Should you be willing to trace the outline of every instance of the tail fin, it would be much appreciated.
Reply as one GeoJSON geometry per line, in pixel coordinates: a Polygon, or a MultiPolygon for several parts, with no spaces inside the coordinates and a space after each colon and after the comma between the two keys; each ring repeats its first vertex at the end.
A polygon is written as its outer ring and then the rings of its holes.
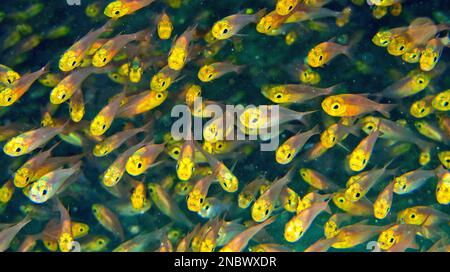
{"type": "Polygon", "coordinates": [[[385,116],[386,118],[390,118],[390,111],[391,111],[397,107],[398,107],[398,104],[379,104],[379,108],[376,110],[385,116]]]}

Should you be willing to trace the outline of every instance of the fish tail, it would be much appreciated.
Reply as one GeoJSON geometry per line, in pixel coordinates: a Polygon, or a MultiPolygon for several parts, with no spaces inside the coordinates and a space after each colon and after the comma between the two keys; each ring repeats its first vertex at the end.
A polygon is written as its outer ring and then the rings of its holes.
{"type": "Polygon", "coordinates": [[[390,112],[398,106],[397,104],[380,104],[379,109],[377,111],[384,115],[386,118],[390,118],[390,112]]]}
{"type": "Polygon", "coordinates": [[[261,19],[262,18],[263,18],[266,13],[267,9],[265,8],[264,8],[260,10],[254,14],[253,19],[255,23],[259,22],[261,19]]]}

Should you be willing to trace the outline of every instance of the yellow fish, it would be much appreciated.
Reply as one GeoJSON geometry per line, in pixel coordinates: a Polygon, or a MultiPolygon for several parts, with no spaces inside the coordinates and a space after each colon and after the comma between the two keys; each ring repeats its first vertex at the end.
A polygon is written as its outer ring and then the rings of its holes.
{"type": "Polygon", "coordinates": [[[262,9],[256,13],[251,15],[239,13],[237,14],[228,16],[216,22],[213,26],[211,31],[214,38],[219,40],[223,40],[228,39],[240,32],[240,30],[249,24],[258,22],[260,18],[264,15],[266,10],[262,9]]]}
{"type": "Polygon", "coordinates": [[[0,106],[5,107],[9,106],[18,101],[30,88],[33,83],[44,74],[48,72],[48,65],[35,72],[26,74],[22,76],[11,84],[7,85],[2,89],[0,91],[0,106]]]}
{"type": "Polygon", "coordinates": [[[380,133],[378,129],[369,134],[366,138],[364,138],[352,152],[348,157],[348,165],[352,171],[361,171],[365,168],[369,161],[371,157],[373,149],[380,133]]]}
{"type": "Polygon", "coordinates": [[[43,145],[49,141],[54,137],[64,131],[65,124],[61,126],[51,127],[46,127],[40,128],[26,132],[12,138],[7,142],[3,148],[4,153],[12,157],[20,156],[26,154],[30,153],[39,147],[43,145]]]}
{"type": "Polygon", "coordinates": [[[157,21],[157,29],[158,37],[163,40],[166,40],[170,38],[173,30],[173,25],[168,14],[164,11],[163,11],[161,15],[158,16],[157,21]]]}
{"type": "Polygon", "coordinates": [[[221,77],[226,74],[232,72],[234,72],[238,74],[242,72],[242,71],[246,66],[247,65],[242,65],[240,66],[225,62],[216,62],[211,64],[205,65],[201,67],[198,73],[198,78],[203,82],[209,82],[216,79],[221,77]]]}
{"type": "Polygon", "coordinates": [[[290,163],[301,150],[308,140],[313,136],[320,133],[318,124],[316,126],[309,130],[305,132],[300,133],[300,132],[295,135],[291,137],[278,147],[275,153],[275,157],[278,164],[286,164],[290,163]]]}
{"type": "Polygon", "coordinates": [[[373,205],[373,207],[374,211],[373,211],[375,218],[380,219],[384,219],[388,214],[389,213],[392,206],[393,197],[394,183],[395,182],[390,182],[378,195],[373,205]]]}
{"type": "Polygon", "coordinates": [[[184,67],[189,58],[189,54],[191,51],[191,43],[194,37],[196,30],[196,26],[188,28],[180,37],[179,36],[173,44],[168,56],[168,67],[173,70],[179,71],[184,67]]]}
{"type": "Polygon", "coordinates": [[[117,0],[110,3],[105,7],[104,14],[109,17],[115,19],[117,19],[123,17],[123,16],[131,14],[147,6],[154,2],[154,0],[117,0]]]}
{"type": "Polygon", "coordinates": [[[274,181],[270,186],[264,193],[260,195],[258,199],[253,203],[251,211],[252,219],[256,222],[262,222],[268,219],[272,213],[279,199],[280,194],[283,189],[292,179],[294,172],[294,167],[287,172],[285,176],[274,181]]]}
{"type": "Polygon", "coordinates": [[[380,104],[365,97],[365,96],[357,94],[342,94],[326,97],[322,102],[322,108],[328,115],[338,117],[348,117],[359,116],[368,113],[376,111],[382,114],[387,117],[391,116],[389,112],[396,107],[396,105],[390,104],[380,104]]]}
{"type": "Polygon", "coordinates": [[[101,204],[93,204],[92,207],[92,212],[94,216],[97,220],[103,227],[117,236],[123,241],[124,239],[124,232],[120,222],[118,218],[110,209],[105,206],[101,204]]]}
{"type": "Polygon", "coordinates": [[[59,69],[62,71],[67,72],[71,71],[81,65],[82,60],[84,59],[94,42],[104,33],[111,30],[112,21],[109,21],[99,29],[90,32],[71,46],[62,56],[59,61],[59,69]]]}
{"type": "Polygon", "coordinates": [[[273,85],[263,86],[261,92],[264,96],[273,102],[278,104],[287,103],[303,103],[310,100],[320,96],[328,95],[335,91],[338,85],[332,86],[328,88],[321,88],[298,84],[289,84],[285,85],[273,85]]]}
{"type": "Polygon", "coordinates": [[[118,112],[120,106],[125,96],[124,91],[113,98],[110,103],[107,104],[95,117],[90,124],[90,133],[95,136],[100,136],[104,134],[110,127],[114,119],[118,112]]]}

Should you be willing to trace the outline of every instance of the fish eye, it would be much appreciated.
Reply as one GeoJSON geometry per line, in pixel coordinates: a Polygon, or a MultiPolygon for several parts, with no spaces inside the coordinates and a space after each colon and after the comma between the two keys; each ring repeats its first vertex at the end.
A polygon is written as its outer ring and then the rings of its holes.
{"type": "Polygon", "coordinates": [[[402,189],[405,190],[407,186],[406,185],[406,184],[402,186],[402,189]]]}
{"type": "Polygon", "coordinates": [[[402,44],[399,48],[400,51],[403,51],[405,48],[402,44]]]}
{"type": "Polygon", "coordinates": [[[79,228],[79,232],[84,232],[84,228],[80,227],[82,228],[79,228]]]}
{"type": "Polygon", "coordinates": [[[209,210],[210,206],[208,205],[206,205],[205,208],[205,210],[209,210]]]}
{"type": "Polygon", "coordinates": [[[47,195],[48,192],[45,188],[42,192],[42,195],[45,195],[43,196],[47,195]]]}
{"type": "Polygon", "coordinates": [[[204,198],[200,198],[199,201],[201,204],[204,202],[204,198]]]}
{"type": "Polygon", "coordinates": [[[265,212],[266,217],[269,213],[269,210],[267,208],[265,211],[265,212]]]}
{"type": "Polygon", "coordinates": [[[105,57],[102,61],[102,62],[106,62],[107,60],[105,57]]]}
{"type": "Polygon", "coordinates": [[[166,84],[166,82],[164,80],[161,85],[163,88],[166,84]]]}
{"type": "Polygon", "coordinates": [[[342,198],[339,198],[338,200],[340,203],[344,203],[345,202],[344,198],[340,197],[342,198]]]}
{"type": "Polygon", "coordinates": [[[7,100],[9,102],[13,99],[10,97],[8,97],[7,100]]]}
{"type": "Polygon", "coordinates": [[[267,25],[267,30],[270,30],[272,26],[270,24],[268,27],[267,25]]]}
{"type": "Polygon", "coordinates": [[[77,63],[75,60],[72,64],[72,66],[75,66],[77,63]]]}
{"type": "Polygon", "coordinates": [[[115,15],[119,15],[120,13],[119,9],[118,11],[117,9],[114,13],[115,15]]]}
{"type": "Polygon", "coordinates": [[[393,238],[392,237],[389,241],[390,243],[394,243],[395,239],[393,238]]]}
{"type": "Polygon", "coordinates": [[[151,187],[149,187],[148,190],[150,193],[153,193],[153,188],[151,187]]]}
{"type": "Polygon", "coordinates": [[[319,61],[322,61],[323,60],[323,56],[321,54],[319,57],[319,61]]]}
{"type": "Polygon", "coordinates": [[[158,93],[157,96],[158,99],[162,98],[162,94],[158,93]]]}
{"type": "Polygon", "coordinates": [[[362,162],[363,164],[367,164],[365,163],[367,162],[365,158],[362,162]]]}
{"type": "Polygon", "coordinates": [[[141,168],[142,166],[141,162],[140,164],[139,162],[137,165],[137,168],[141,168]]]}
{"type": "Polygon", "coordinates": [[[332,107],[334,110],[338,110],[340,106],[339,103],[334,103],[332,106],[332,107]]]}
{"type": "Polygon", "coordinates": [[[413,212],[410,216],[411,219],[414,219],[416,217],[414,213],[413,212]]]}
{"type": "Polygon", "coordinates": [[[180,150],[176,149],[172,152],[176,155],[178,155],[180,152],[180,150]]]}
{"type": "Polygon", "coordinates": [[[16,149],[17,154],[18,153],[22,151],[23,150],[19,147],[17,148],[16,149]]]}
{"type": "Polygon", "coordinates": [[[275,96],[277,99],[281,99],[282,98],[282,94],[280,93],[276,94],[275,96]]]}
{"type": "Polygon", "coordinates": [[[65,99],[66,95],[64,93],[61,97],[61,99],[65,99]]]}
{"type": "Polygon", "coordinates": [[[359,198],[360,197],[360,193],[358,191],[355,195],[356,198],[359,198]]]}
{"type": "Polygon", "coordinates": [[[28,182],[29,181],[29,177],[27,176],[25,180],[28,182]]]}
{"type": "Polygon", "coordinates": [[[106,127],[106,125],[104,123],[102,126],[103,131],[106,127]]]}
{"type": "Polygon", "coordinates": [[[103,239],[101,239],[97,241],[97,244],[101,245],[105,244],[104,243],[103,239]]]}
{"type": "Polygon", "coordinates": [[[211,79],[213,75],[214,74],[208,74],[208,78],[211,79]]]}
{"type": "Polygon", "coordinates": [[[287,159],[289,159],[291,157],[291,153],[288,153],[287,155],[287,159]]]}
{"type": "Polygon", "coordinates": [[[228,29],[226,28],[224,28],[222,32],[223,34],[227,34],[228,33],[228,29]]]}

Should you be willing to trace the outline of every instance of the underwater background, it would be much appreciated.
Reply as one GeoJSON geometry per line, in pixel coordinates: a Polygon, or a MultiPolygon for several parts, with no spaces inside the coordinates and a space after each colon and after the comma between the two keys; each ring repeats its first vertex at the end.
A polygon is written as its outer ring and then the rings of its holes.
{"type": "MultiPolygon", "coordinates": [[[[166,58],[175,40],[188,28],[196,24],[199,34],[194,43],[200,45],[199,53],[186,63],[179,79],[170,86],[167,100],[162,105],[131,118],[116,118],[105,135],[110,136],[123,130],[125,126],[140,127],[151,118],[155,119],[151,134],[155,143],[165,142],[175,119],[169,114],[188,83],[201,85],[203,98],[229,105],[269,105],[274,104],[261,93],[261,88],[268,84],[300,84],[298,68],[304,63],[311,48],[332,38],[339,44],[348,44],[355,33],[363,33],[350,58],[340,54],[327,65],[313,69],[321,76],[318,85],[323,88],[340,84],[335,94],[375,94],[419,67],[387,53],[385,48],[376,46],[371,40],[378,30],[406,26],[417,17],[428,17],[437,24],[450,24],[450,12],[448,0],[419,1],[403,0],[401,13],[396,17],[389,13],[379,19],[373,17],[373,7],[362,1],[338,0],[327,3],[326,8],[339,11],[349,6],[353,9],[349,21],[342,27],[336,26],[334,18],[325,18],[286,25],[283,34],[272,36],[258,33],[253,22],[244,27],[239,34],[225,42],[216,53],[207,56],[208,43],[201,37],[220,19],[241,12],[250,14],[266,7],[266,14],[275,9],[276,0],[226,0],[170,0],[155,2],[131,14],[118,19],[111,34],[101,36],[111,38],[118,34],[133,33],[155,25],[155,19],[165,9],[174,25],[171,39],[161,40],[153,33],[149,55],[160,57],[144,69],[140,83],[116,82],[106,73],[91,75],[82,84],[85,107],[84,120],[93,120],[97,113],[110,102],[110,98],[126,89],[132,94],[149,89],[149,81],[166,63],[166,58]],[[223,61],[246,66],[241,73],[229,73],[211,82],[201,82],[196,76],[203,63],[223,61]],[[286,44],[286,34],[293,32],[296,37],[291,45],[286,44]]],[[[81,6],[72,6],[63,1],[6,0],[0,2],[0,62],[22,75],[38,70],[48,63],[52,74],[63,74],[58,68],[58,61],[67,49],[93,29],[97,29],[109,19],[102,12],[111,1],[95,1],[81,0],[81,6]]],[[[328,150],[318,158],[310,161],[302,161],[300,157],[320,141],[320,135],[312,136],[292,163],[284,165],[276,163],[274,152],[260,152],[258,143],[245,143],[221,159],[239,180],[239,192],[228,193],[215,183],[209,188],[208,196],[230,202],[230,208],[223,215],[228,221],[239,219],[243,222],[252,221],[251,208],[241,209],[237,206],[237,195],[244,186],[259,176],[263,176],[271,182],[285,175],[297,161],[300,166],[316,170],[327,176],[343,188],[349,177],[356,174],[345,167],[347,157],[366,135],[362,130],[359,136],[350,134],[342,143],[328,150]]],[[[82,243],[93,237],[105,236],[109,243],[100,251],[112,251],[123,241],[100,224],[92,212],[92,204],[101,203],[116,213],[125,234],[125,241],[144,233],[156,230],[174,221],[154,204],[147,212],[130,216],[122,215],[113,207],[130,199],[117,197],[101,184],[101,175],[116,158],[131,146],[128,142],[105,157],[83,158],[82,173],[58,197],[69,212],[71,220],[88,224],[88,235],[76,240],[82,243]]],[[[427,95],[436,94],[450,88],[448,73],[450,50],[444,48],[438,64],[446,68],[440,75],[432,78],[427,88],[419,93],[399,100],[382,98],[380,102],[399,105],[391,112],[389,120],[405,119],[409,127],[418,138],[435,144],[428,163],[422,167],[418,161],[421,151],[416,145],[387,145],[387,139],[378,138],[365,171],[383,166],[392,159],[393,163],[389,168],[396,169],[396,176],[421,168],[431,170],[442,164],[436,154],[449,150],[449,131],[443,131],[444,140],[440,142],[429,139],[416,131],[413,124],[417,119],[408,112],[411,104],[427,95]]],[[[0,108],[0,126],[16,123],[21,124],[21,133],[41,127],[44,113],[49,112],[53,120],[69,120],[69,103],[51,105],[49,95],[52,88],[37,82],[13,105],[0,108]]],[[[16,251],[28,235],[40,233],[51,219],[59,220],[60,216],[52,201],[41,204],[33,203],[19,188],[15,188],[11,198],[0,205],[0,223],[20,222],[27,213],[32,214],[32,221],[15,236],[8,251],[16,251]]],[[[272,214],[280,214],[249,246],[266,243],[284,245],[292,251],[301,252],[323,237],[323,227],[330,215],[324,212],[318,215],[305,234],[297,242],[289,243],[283,237],[285,225],[295,215],[278,206],[272,214]]],[[[412,206],[427,206],[449,215],[449,206],[436,201],[437,178],[432,178],[417,190],[403,195],[395,195],[389,215],[381,220],[368,216],[354,216],[352,224],[365,220],[365,224],[383,226],[396,222],[398,212],[412,206]]],[[[175,170],[177,161],[164,152],[157,159],[160,163],[136,178],[126,174],[121,183],[134,179],[148,184],[162,182],[175,203],[194,224],[206,224],[213,219],[204,218],[186,208],[186,195],[176,195],[174,187],[180,181],[175,170]]],[[[300,130],[305,131],[318,124],[321,132],[338,119],[330,116],[320,107],[323,96],[306,102],[281,105],[299,112],[318,110],[308,117],[309,126],[305,128],[298,121],[291,122],[294,129],[284,130],[280,135],[280,144],[300,130]]],[[[31,154],[15,157],[0,152],[0,184],[6,184],[24,163],[40,151],[35,151],[31,154]]],[[[59,136],[46,143],[44,150],[62,141],[52,152],[53,157],[90,153],[94,143],[76,145],[59,136]]],[[[300,198],[313,190],[296,171],[288,185],[300,198]]],[[[175,222],[170,228],[178,237],[169,239],[175,248],[179,240],[194,229],[175,222]]],[[[392,176],[376,183],[366,195],[373,203],[379,194],[392,180],[392,176]]],[[[440,239],[428,239],[419,235],[415,237],[421,251],[427,249],[440,239]]],[[[329,249],[329,251],[368,251],[366,242],[347,249],[329,249]]],[[[449,229],[447,216],[439,226],[440,237],[447,237],[449,229]]],[[[51,251],[49,246],[38,239],[31,251],[51,251]]],[[[142,247],[146,251],[154,251],[159,248],[162,237],[142,247]]],[[[435,115],[431,114],[423,119],[436,125],[435,115]]],[[[333,213],[343,212],[330,201],[330,207],[333,213]]],[[[136,144],[146,137],[140,133],[132,143],[136,144]]],[[[125,54],[124,60],[131,61],[132,57],[125,54]]],[[[377,241],[377,234],[367,241],[377,241]]],[[[449,118],[448,111],[444,111],[445,118],[449,118]]],[[[3,138],[3,146],[9,140],[3,138]]],[[[380,113],[371,113],[382,118],[380,113]]]]}

